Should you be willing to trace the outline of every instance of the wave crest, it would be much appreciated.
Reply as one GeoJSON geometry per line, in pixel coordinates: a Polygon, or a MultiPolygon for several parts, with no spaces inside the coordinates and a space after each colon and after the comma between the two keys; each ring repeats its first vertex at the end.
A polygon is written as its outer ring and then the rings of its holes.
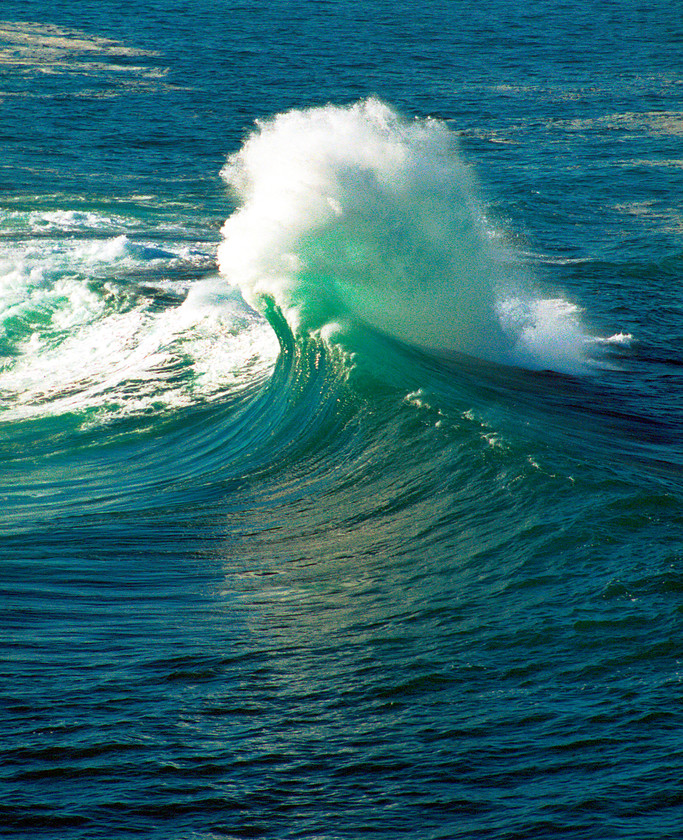
{"type": "Polygon", "coordinates": [[[274,299],[294,331],[311,332],[344,319],[363,321],[399,340],[442,353],[463,353],[506,364],[576,369],[583,353],[583,334],[575,307],[543,306],[531,296],[513,295],[507,288],[510,268],[489,230],[476,193],[474,177],[458,155],[453,133],[440,120],[405,120],[380,101],[371,99],[346,107],[333,106],[291,111],[259,123],[241,148],[229,158],[221,174],[237,197],[239,207],[226,221],[218,254],[220,270],[252,306],[263,308],[263,298],[274,299]],[[554,338],[563,346],[559,354],[554,346],[554,338]]]}

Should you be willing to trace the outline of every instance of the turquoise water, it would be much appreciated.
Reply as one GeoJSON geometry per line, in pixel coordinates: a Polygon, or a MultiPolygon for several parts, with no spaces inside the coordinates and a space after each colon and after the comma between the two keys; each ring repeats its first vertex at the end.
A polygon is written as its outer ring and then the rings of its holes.
{"type": "Polygon", "coordinates": [[[130,6],[110,2],[7,0],[0,15],[0,531],[1,606],[0,827],[11,838],[383,838],[670,838],[683,819],[681,739],[683,416],[682,20],[675,4],[528,2],[273,2],[193,0],[130,6]]]}

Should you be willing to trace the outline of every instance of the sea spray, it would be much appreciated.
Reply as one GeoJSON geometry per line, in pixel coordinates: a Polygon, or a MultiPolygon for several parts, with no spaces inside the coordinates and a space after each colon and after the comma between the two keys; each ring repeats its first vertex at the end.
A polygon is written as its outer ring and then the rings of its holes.
{"type": "Polygon", "coordinates": [[[453,134],[441,120],[406,120],[374,98],[346,107],[329,106],[288,112],[258,123],[240,150],[230,157],[221,173],[238,200],[238,208],[226,221],[218,254],[220,270],[250,304],[263,309],[263,298],[274,300],[294,331],[310,332],[345,318],[361,321],[404,342],[442,353],[466,354],[505,364],[573,370],[579,367],[583,344],[577,310],[571,306],[546,305],[531,294],[511,293],[510,266],[487,225],[472,173],[459,156],[453,134]]]}

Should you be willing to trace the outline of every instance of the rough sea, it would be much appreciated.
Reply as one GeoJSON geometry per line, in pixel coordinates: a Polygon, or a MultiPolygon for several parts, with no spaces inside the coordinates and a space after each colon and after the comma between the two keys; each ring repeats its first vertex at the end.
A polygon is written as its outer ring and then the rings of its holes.
{"type": "Polygon", "coordinates": [[[683,11],[680,0],[423,0],[147,0],[2,0],[0,27],[0,836],[32,839],[267,840],[523,840],[655,840],[680,836],[683,820],[683,11]]]}

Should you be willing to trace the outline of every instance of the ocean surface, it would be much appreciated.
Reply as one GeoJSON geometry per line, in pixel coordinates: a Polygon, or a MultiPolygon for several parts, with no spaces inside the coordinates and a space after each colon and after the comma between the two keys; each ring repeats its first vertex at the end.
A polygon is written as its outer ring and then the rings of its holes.
{"type": "Polygon", "coordinates": [[[0,835],[11,838],[203,840],[222,838],[423,840],[557,838],[654,840],[679,836],[683,820],[683,16],[680,0],[526,0],[364,0],[151,0],[143,5],[102,0],[2,0],[0,30],[0,835]]]}

